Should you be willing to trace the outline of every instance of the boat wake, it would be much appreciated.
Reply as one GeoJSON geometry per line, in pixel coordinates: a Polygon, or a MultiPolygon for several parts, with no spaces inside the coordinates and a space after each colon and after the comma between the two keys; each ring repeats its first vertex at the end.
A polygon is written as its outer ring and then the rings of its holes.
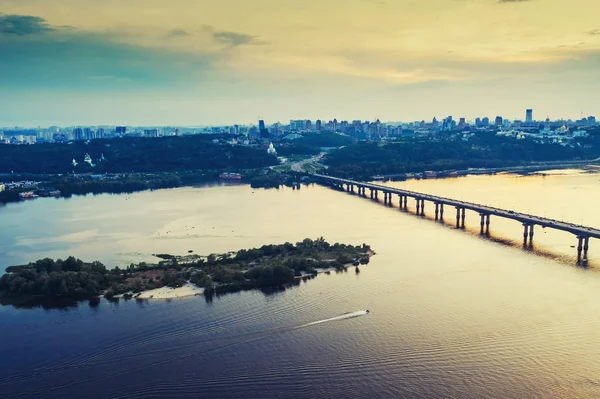
{"type": "Polygon", "coordinates": [[[359,311],[348,313],[338,316],[326,319],[315,321],[301,325],[295,328],[303,328],[320,324],[336,321],[359,317],[369,314],[369,310],[362,310],[360,311],[359,311]]]}

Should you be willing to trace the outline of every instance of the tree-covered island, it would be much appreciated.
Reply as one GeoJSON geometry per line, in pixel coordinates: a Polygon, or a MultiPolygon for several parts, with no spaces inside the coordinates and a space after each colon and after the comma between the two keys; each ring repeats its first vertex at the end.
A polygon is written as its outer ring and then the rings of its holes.
{"type": "Polygon", "coordinates": [[[178,288],[189,282],[203,288],[205,296],[252,289],[273,289],[286,287],[303,278],[315,277],[319,270],[344,270],[351,265],[367,264],[373,253],[368,245],[355,246],[336,243],[330,244],[322,238],[314,240],[308,238],[295,244],[265,245],[259,248],[241,250],[234,252],[204,256],[192,254],[181,256],[156,254],[161,260],[155,264],[144,263],[132,264],[126,268],[107,269],[101,262],[87,263],[73,257],[63,260],[41,259],[26,265],[8,267],[5,274],[0,278],[0,303],[26,303],[41,299],[61,299],[80,300],[93,299],[102,296],[110,299],[123,294],[125,298],[137,297],[143,291],[164,287],[178,288]]]}

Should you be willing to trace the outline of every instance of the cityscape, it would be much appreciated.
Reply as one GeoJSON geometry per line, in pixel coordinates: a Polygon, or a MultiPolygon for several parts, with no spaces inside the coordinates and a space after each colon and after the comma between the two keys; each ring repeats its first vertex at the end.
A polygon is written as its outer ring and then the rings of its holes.
{"type": "Polygon", "coordinates": [[[533,109],[526,109],[524,120],[509,120],[499,116],[491,119],[487,117],[478,117],[473,121],[462,117],[457,120],[451,116],[439,120],[435,117],[429,122],[423,120],[408,123],[353,120],[349,121],[333,119],[328,121],[304,119],[298,120],[290,120],[288,124],[278,122],[270,124],[260,119],[257,125],[245,125],[193,127],[152,127],[116,126],[56,127],[29,129],[16,127],[0,129],[0,142],[7,144],[27,144],[76,141],[81,140],[107,139],[121,137],[155,137],[208,134],[225,134],[245,137],[249,140],[241,140],[240,144],[250,145],[250,140],[254,141],[266,138],[277,141],[292,141],[301,137],[305,133],[332,132],[344,134],[359,140],[376,141],[392,141],[410,137],[420,137],[453,134],[467,138],[470,132],[484,131],[519,139],[527,137],[544,142],[558,142],[568,146],[569,138],[586,136],[585,129],[597,126],[596,116],[584,117],[578,120],[552,120],[548,118],[541,120],[534,119],[533,109]]]}

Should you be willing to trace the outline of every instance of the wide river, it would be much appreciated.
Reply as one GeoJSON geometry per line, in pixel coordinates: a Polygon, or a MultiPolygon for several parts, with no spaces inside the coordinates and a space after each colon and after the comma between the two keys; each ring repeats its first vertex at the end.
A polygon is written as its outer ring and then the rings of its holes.
{"type": "MultiPolygon", "coordinates": [[[[600,398],[600,242],[591,240],[589,268],[575,267],[575,239],[571,234],[536,229],[534,252],[519,248],[523,228],[518,223],[491,218],[491,233],[506,243],[478,238],[479,216],[467,213],[467,232],[354,196],[317,186],[275,190],[255,190],[243,185],[164,190],[126,195],[103,195],[62,199],[43,199],[0,207],[0,268],[41,258],[74,255],[85,260],[100,260],[110,266],[151,259],[153,253],[214,253],[322,236],[330,242],[369,243],[377,254],[361,271],[324,275],[281,293],[266,295],[258,291],[221,296],[208,304],[202,296],[175,300],[124,301],[92,307],[85,303],[66,309],[21,309],[0,306],[0,398],[341,398],[348,397],[401,398],[600,398]],[[355,317],[339,317],[353,311],[355,317]]],[[[541,176],[471,176],[457,179],[410,181],[392,185],[599,227],[600,174],[565,171],[541,176]]],[[[452,210],[445,211],[449,224],[455,218],[452,210]]],[[[430,218],[433,205],[426,204],[426,212],[430,218]]]]}

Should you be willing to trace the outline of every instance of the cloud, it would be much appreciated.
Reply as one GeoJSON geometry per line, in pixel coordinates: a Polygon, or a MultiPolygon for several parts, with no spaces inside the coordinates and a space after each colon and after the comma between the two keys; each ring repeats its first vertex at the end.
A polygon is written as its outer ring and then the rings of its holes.
{"type": "Polygon", "coordinates": [[[37,87],[64,90],[117,92],[136,89],[145,91],[166,88],[184,88],[191,83],[201,86],[212,79],[208,78],[215,70],[214,66],[225,56],[222,52],[199,49],[192,52],[150,44],[146,45],[127,43],[128,37],[122,33],[105,31],[94,33],[72,28],[62,29],[48,25],[43,19],[36,17],[19,16],[19,18],[2,19],[0,39],[0,86],[5,90],[33,90],[37,87]]]}
{"type": "Polygon", "coordinates": [[[10,35],[23,36],[40,34],[57,30],[57,28],[50,25],[42,18],[34,16],[18,15],[5,15],[0,13],[0,35],[10,35]]]}
{"type": "Polygon", "coordinates": [[[186,31],[182,29],[174,29],[169,32],[169,36],[178,37],[189,36],[189,33],[186,31]]]}
{"type": "Polygon", "coordinates": [[[585,32],[587,35],[594,36],[600,35],[600,29],[596,29],[589,31],[585,32]]]}
{"type": "Polygon", "coordinates": [[[259,40],[255,36],[237,32],[225,31],[221,31],[215,30],[211,25],[204,25],[203,29],[209,32],[214,40],[220,43],[229,45],[234,47],[238,46],[247,45],[262,45],[267,43],[259,40]]]}

